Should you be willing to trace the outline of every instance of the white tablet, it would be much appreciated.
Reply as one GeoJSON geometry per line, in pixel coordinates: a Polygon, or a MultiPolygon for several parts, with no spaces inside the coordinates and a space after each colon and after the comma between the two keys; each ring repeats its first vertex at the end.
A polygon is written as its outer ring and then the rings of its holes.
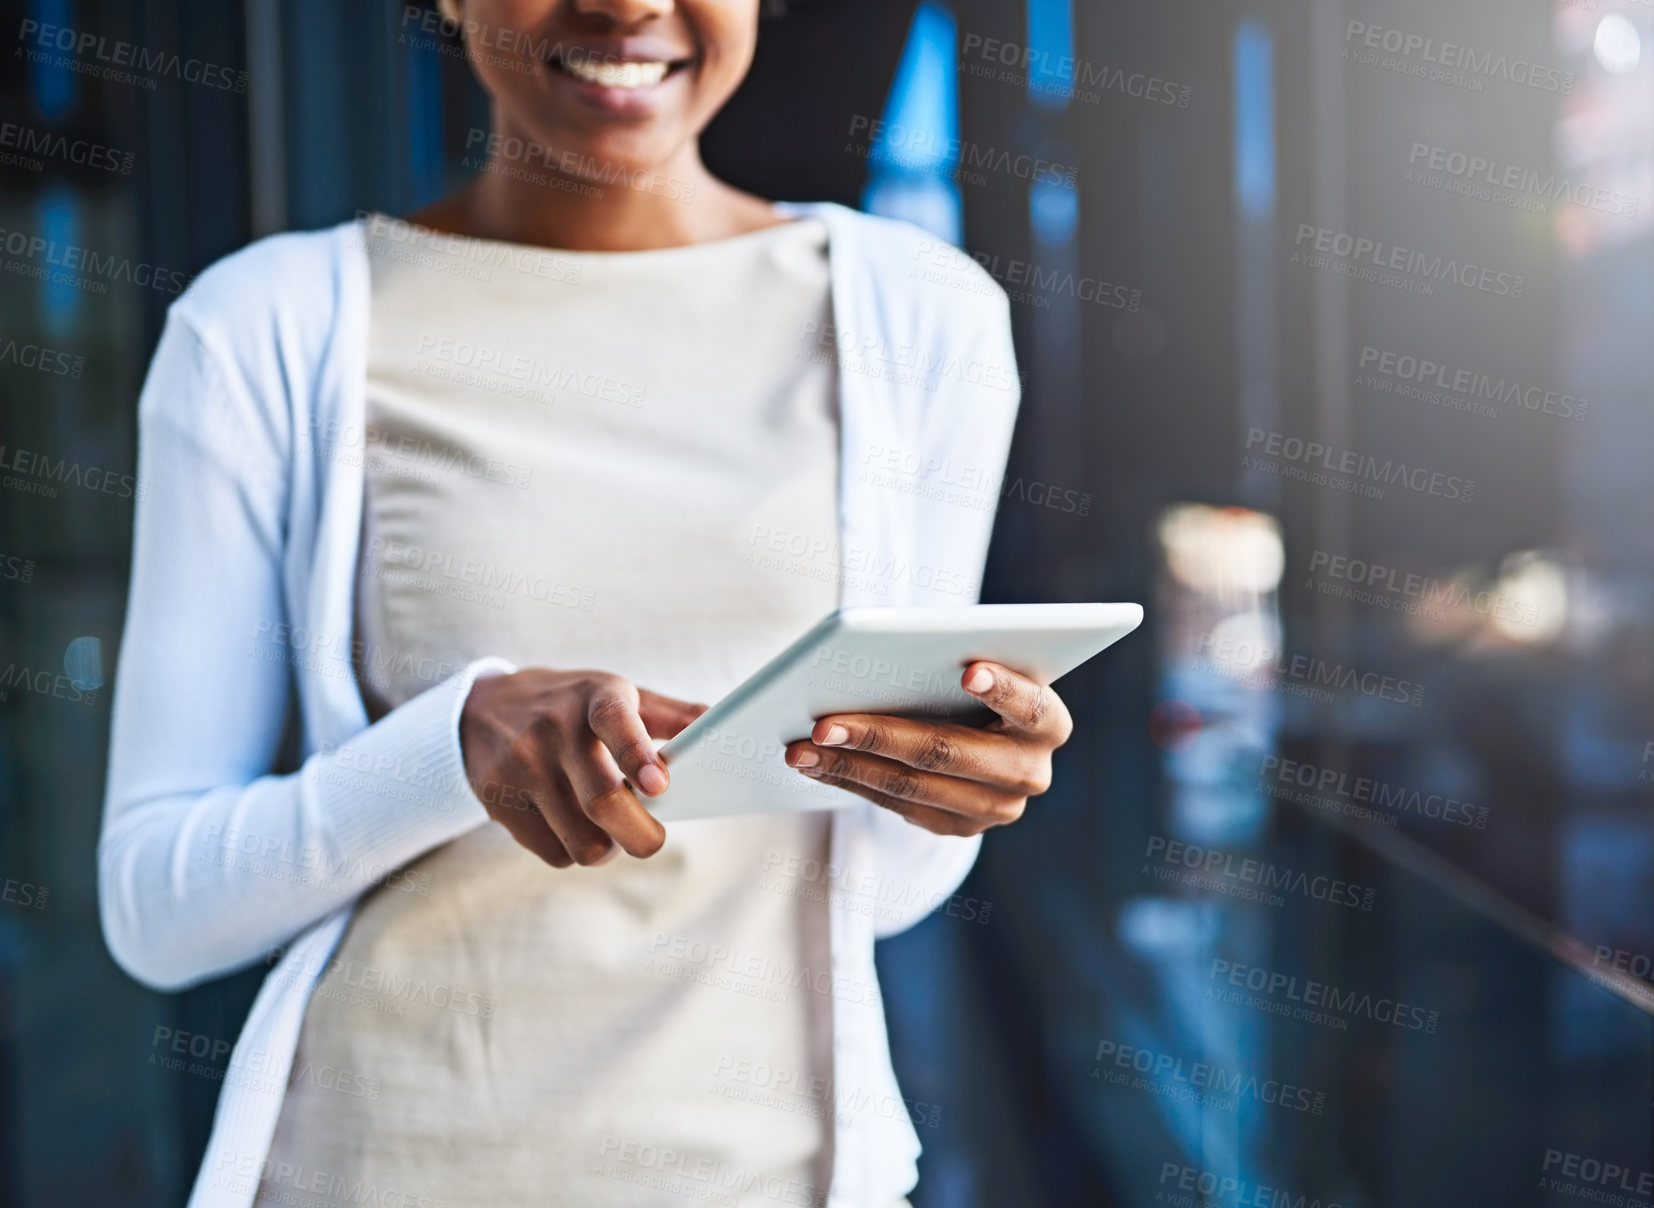
{"type": "Polygon", "coordinates": [[[1000,604],[959,607],[873,607],[836,610],[659,749],[670,771],[670,787],[660,797],[639,799],[664,822],[744,814],[830,809],[863,801],[847,791],[812,780],[784,762],[786,743],[808,737],[815,720],[832,713],[880,713],[986,722],[993,715],[959,686],[964,667],[976,659],[994,661],[1048,684],[1137,628],[1143,617],[1141,606],[1127,603],[1068,603],[1064,604],[1000,604]]]}

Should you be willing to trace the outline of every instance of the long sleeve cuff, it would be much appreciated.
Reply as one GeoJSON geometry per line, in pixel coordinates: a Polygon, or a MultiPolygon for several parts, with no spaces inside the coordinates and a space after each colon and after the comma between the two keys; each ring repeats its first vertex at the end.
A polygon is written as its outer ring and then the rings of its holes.
{"type": "Polygon", "coordinates": [[[372,854],[376,860],[395,867],[489,820],[486,810],[468,783],[459,733],[460,717],[474,681],[485,676],[513,673],[517,667],[505,660],[491,657],[476,660],[445,681],[401,705],[372,726],[331,751],[318,752],[304,767],[305,780],[339,852],[372,854]]]}

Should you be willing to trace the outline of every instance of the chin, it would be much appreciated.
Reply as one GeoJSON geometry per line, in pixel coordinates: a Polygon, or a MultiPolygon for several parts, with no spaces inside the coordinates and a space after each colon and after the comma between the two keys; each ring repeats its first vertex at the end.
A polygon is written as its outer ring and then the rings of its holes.
{"type": "Polygon", "coordinates": [[[648,187],[652,180],[666,178],[676,144],[665,141],[621,137],[617,138],[567,138],[549,141],[548,145],[559,149],[551,158],[550,166],[560,172],[598,186],[631,184],[635,187],[648,187]]]}

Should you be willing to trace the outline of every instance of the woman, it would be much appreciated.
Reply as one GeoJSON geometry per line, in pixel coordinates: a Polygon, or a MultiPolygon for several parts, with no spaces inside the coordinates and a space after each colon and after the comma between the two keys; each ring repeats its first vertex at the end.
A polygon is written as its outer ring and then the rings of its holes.
{"type": "Polygon", "coordinates": [[[670,781],[654,748],[835,605],[971,602],[984,560],[994,495],[963,500],[926,479],[950,466],[994,482],[1003,466],[1017,399],[1005,297],[975,265],[910,228],[829,205],[776,206],[717,181],[700,162],[697,137],[749,68],[759,0],[473,0],[446,8],[494,105],[490,161],[474,183],[404,222],[382,218],[257,243],[207,271],[172,309],[140,403],[140,504],[100,859],[102,918],[112,954],[139,981],[172,990],[266,959],[274,965],[237,1045],[192,1203],[647,1204],[689,1199],[888,1208],[915,1185],[918,1144],[891,1074],[871,947],[947,899],[971,865],[983,829],[1012,821],[1045,786],[1070,720],[1055,694],[998,665],[972,664],[961,683],[1000,715],[987,729],[864,716],[826,717],[785,753],[790,766],[866,799],[840,812],[660,824],[641,804],[670,781]],[[306,757],[297,773],[271,775],[292,700],[306,757]]]}

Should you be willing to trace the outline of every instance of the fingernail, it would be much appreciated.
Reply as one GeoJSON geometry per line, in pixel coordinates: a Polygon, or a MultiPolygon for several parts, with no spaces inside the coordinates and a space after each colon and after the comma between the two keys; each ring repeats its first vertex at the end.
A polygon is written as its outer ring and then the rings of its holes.
{"type": "Polygon", "coordinates": [[[819,741],[820,745],[832,746],[841,745],[847,742],[849,738],[849,734],[846,728],[841,725],[834,724],[829,727],[824,736],[819,741]]]}
{"type": "Polygon", "coordinates": [[[811,748],[802,748],[793,757],[793,766],[800,768],[816,767],[820,762],[820,755],[811,748]]]}
{"type": "Polygon", "coordinates": [[[636,779],[638,785],[647,795],[657,795],[665,791],[668,785],[667,777],[661,768],[657,765],[650,763],[643,766],[637,774],[636,779]]]}
{"type": "Polygon", "coordinates": [[[978,667],[967,680],[965,686],[968,691],[977,694],[985,693],[993,687],[995,677],[986,667],[978,667]]]}

